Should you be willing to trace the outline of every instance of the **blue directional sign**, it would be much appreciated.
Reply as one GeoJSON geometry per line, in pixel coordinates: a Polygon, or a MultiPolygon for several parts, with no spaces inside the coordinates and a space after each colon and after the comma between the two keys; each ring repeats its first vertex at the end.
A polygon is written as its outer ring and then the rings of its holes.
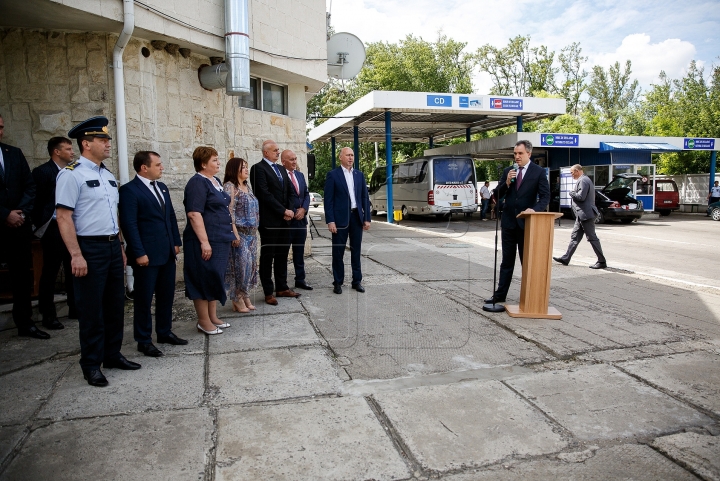
{"type": "Polygon", "coordinates": [[[459,99],[459,107],[464,108],[468,108],[469,106],[469,97],[465,96],[460,96],[459,99]]]}
{"type": "Polygon", "coordinates": [[[697,150],[714,150],[714,139],[708,138],[684,138],[684,149],[697,150]]]}
{"type": "Polygon", "coordinates": [[[438,95],[427,95],[427,106],[432,107],[452,107],[452,96],[438,95]]]}
{"type": "Polygon", "coordinates": [[[523,110],[523,99],[492,98],[490,100],[490,108],[493,109],[516,110],[523,110]]]}
{"type": "Polygon", "coordinates": [[[579,147],[579,135],[575,134],[546,134],[542,133],[540,138],[541,140],[541,146],[558,147],[579,147]]]}

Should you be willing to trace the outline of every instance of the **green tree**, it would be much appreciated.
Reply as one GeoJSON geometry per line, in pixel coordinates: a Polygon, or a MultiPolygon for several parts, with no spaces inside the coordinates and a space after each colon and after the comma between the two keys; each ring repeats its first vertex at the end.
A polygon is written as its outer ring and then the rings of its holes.
{"type": "Polygon", "coordinates": [[[560,64],[560,71],[562,74],[562,80],[557,91],[567,102],[567,113],[577,116],[579,113],[581,97],[587,88],[585,83],[588,73],[581,67],[589,58],[582,56],[582,49],[579,43],[575,42],[569,46],[564,47],[558,57],[560,64]]]}
{"type": "MultiPolygon", "coordinates": [[[[634,107],[640,95],[640,88],[637,80],[631,80],[631,60],[626,60],[624,72],[618,62],[609,67],[607,71],[601,66],[593,66],[587,91],[589,99],[587,105],[587,113],[599,117],[592,122],[604,127],[599,130],[605,130],[605,126],[610,128],[610,133],[620,132],[622,116],[634,107]]],[[[606,133],[600,131],[592,133],[606,133]]]]}

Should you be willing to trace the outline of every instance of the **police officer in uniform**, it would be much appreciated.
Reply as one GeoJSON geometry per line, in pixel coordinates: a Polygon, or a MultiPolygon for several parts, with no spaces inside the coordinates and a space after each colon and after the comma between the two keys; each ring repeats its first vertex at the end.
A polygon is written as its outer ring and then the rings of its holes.
{"type": "Polygon", "coordinates": [[[107,126],[109,121],[106,117],[100,116],[88,119],[75,127],[68,133],[69,138],[76,139],[81,157],[60,171],[57,178],[56,200],[57,220],[61,235],[71,256],[71,264],[79,322],[81,353],[80,364],[85,378],[91,386],[103,387],[109,384],[99,367],[129,370],[141,369],[141,365],[126,359],[120,352],[123,336],[124,310],[124,270],[126,259],[119,237],[118,208],[118,184],[112,173],[104,165],[102,161],[110,157],[111,145],[107,126]]]}

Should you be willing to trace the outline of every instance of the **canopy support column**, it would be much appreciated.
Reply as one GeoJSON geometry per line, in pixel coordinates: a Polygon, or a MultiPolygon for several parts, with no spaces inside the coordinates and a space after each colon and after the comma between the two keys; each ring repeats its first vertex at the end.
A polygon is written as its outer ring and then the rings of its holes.
{"type": "Polygon", "coordinates": [[[332,169],[336,169],[336,141],[335,137],[331,137],[331,153],[332,165],[332,169]]]}
{"type": "Polygon", "coordinates": [[[354,142],[353,146],[354,154],[354,168],[359,171],[359,161],[360,155],[359,148],[360,150],[359,141],[359,128],[357,124],[353,128],[353,134],[354,142]]]}
{"type": "Polygon", "coordinates": [[[472,129],[468,128],[466,130],[466,142],[470,142],[471,140],[471,130],[472,129]]]}
{"type": "Polygon", "coordinates": [[[715,174],[717,166],[717,151],[712,151],[711,153],[710,168],[709,189],[710,189],[714,186],[715,178],[715,174]]]}
{"type": "Polygon", "coordinates": [[[519,115],[516,119],[517,132],[523,132],[523,119],[521,115],[519,115]]]}
{"type": "Polygon", "coordinates": [[[388,109],[385,112],[385,132],[386,154],[386,176],[387,206],[387,222],[391,225],[394,221],[394,213],[393,190],[392,178],[393,174],[392,169],[392,136],[391,113],[388,109]]]}

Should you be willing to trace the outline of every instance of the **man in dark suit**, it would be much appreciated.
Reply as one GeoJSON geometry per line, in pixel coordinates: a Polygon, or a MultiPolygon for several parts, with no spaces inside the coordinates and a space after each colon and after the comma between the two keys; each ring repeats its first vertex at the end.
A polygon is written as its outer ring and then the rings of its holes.
{"type": "Polygon", "coordinates": [[[155,310],[157,342],[178,345],[188,344],[187,340],[180,339],[172,331],[172,309],[175,287],[176,257],[182,245],[174,209],[166,185],[158,181],[164,171],[160,155],[151,151],[140,151],[135,154],[133,166],[137,174],[133,180],[119,189],[119,216],[121,229],[127,244],[126,255],[132,267],[135,280],[134,311],[134,337],[138,345],[137,349],[148,357],[163,357],[162,351],[152,344],[152,321],[151,304],[154,293],[156,300],[155,310]]]}
{"type": "Polygon", "coordinates": [[[48,142],[47,149],[51,159],[32,171],[37,193],[31,216],[36,229],[34,234],[40,238],[43,254],[43,265],[39,288],[39,310],[42,316],[42,322],[44,327],[52,330],[64,328],[63,324],[59,322],[54,301],[55,283],[60,266],[63,266],[65,277],[65,286],[69,311],[68,318],[76,319],[77,315],[74,294],[74,290],[71,272],[71,257],[63,241],[58,228],[55,210],[56,177],[60,170],[72,162],[74,155],[72,142],[64,137],[53,137],[48,142]]]}
{"type": "Polygon", "coordinates": [[[550,197],[549,184],[544,169],[529,160],[532,150],[532,144],[525,139],[516,143],[514,150],[514,158],[517,165],[517,170],[513,167],[506,168],[503,172],[496,191],[499,199],[504,199],[501,221],[502,245],[502,260],[500,268],[500,277],[497,289],[491,298],[484,300],[489,304],[506,301],[506,297],[512,280],[517,249],[521,264],[523,259],[524,239],[524,220],[516,217],[521,213],[527,213],[545,211],[548,205],[550,197]]]}
{"type": "MultiPolygon", "coordinates": [[[[0,142],[0,252],[0,256],[8,265],[12,288],[13,302],[12,314],[19,335],[41,339],[48,339],[50,335],[36,327],[32,318],[31,294],[32,286],[31,268],[32,258],[31,244],[32,232],[30,217],[36,193],[36,187],[28,163],[20,149],[0,142]]],[[[4,134],[4,120],[0,115],[0,141],[4,134]]]]}
{"type": "Polygon", "coordinates": [[[354,159],[354,151],[348,147],[341,149],[339,157],[341,166],[328,172],[324,189],[324,201],[325,219],[332,236],[332,262],[334,293],[341,294],[344,280],[344,255],[346,243],[349,237],[351,252],[352,282],[352,288],[361,293],[366,291],[361,283],[362,279],[361,264],[361,246],[363,230],[369,230],[371,222],[370,206],[368,190],[364,175],[353,167],[354,159]]]}
{"type": "Polygon", "coordinates": [[[584,174],[582,165],[576,164],[570,168],[571,175],[576,181],[575,189],[568,193],[572,200],[572,206],[575,217],[575,223],[571,235],[571,240],[566,252],[562,257],[552,257],[557,262],[567,266],[580,241],[585,234],[598,259],[596,263],[589,267],[593,269],[603,269],[607,267],[606,260],[602,251],[600,242],[595,232],[595,219],[599,212],[595,204],[595,189],[592,180],[584,174]]]}
{"type": "Polygon", "coordinates": [[[275,141],[267,140],[262,145],[263,159],[250,168],[250,181],[259,205],[259,231],[261,241],[259,265],[259,275],[267,304],[274,305],[279,304],[273,293],[278,297],[299,297],[300,294],[290,290],[287,284],[287,262],[290,245],[289,230],[289,223],[296,213],[289,207],[292,187],[286,170],[277,163],[280,156],[280,150],[275,141]],[[273,284],[273,271],[275,280],[273,284]]]}
{"type": "Polygon", "coordinates": [[[296,213],[290,223],[290,241],[292,249],[295,274],[295,287],[307,290],[314,290],[305,280],[304,253],[307,234],[307,214],[310,203],[309,189],[302,173],[297,170],[297,155],[291,150],[284,150],[281,155],[281,162],[286,170],[292,186],[291,193],[291,203],[290,208],[296,213]]]}

